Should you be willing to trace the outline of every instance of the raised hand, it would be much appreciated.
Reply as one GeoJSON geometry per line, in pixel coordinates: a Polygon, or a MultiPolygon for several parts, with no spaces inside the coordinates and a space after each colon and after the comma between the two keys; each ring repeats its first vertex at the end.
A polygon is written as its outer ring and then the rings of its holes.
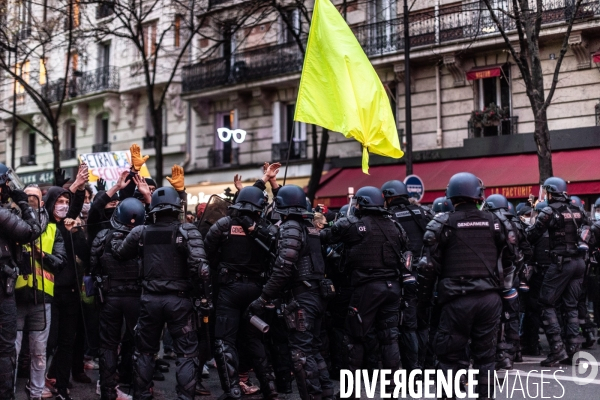
{"type": "Polygon", "coordinates": [[[141,150],[138,144],[133,143],[135,144],[132,144],[130,148],[131,156],[131,161],[132,167],[135,171],[139,172],[142,167],[149,157],[147,155],[142,157],[141,154],[141,150]]]}
{"type": "Polygon", "coordinates": [[[183,168],[177,165],[173,165],[172,170],[172,177],[166,177],[166,178],[169,182],[177,191],[181,191],[185,189],[184,178],[184,172],[183,168]]]}
{"type": "Polygon", "coordinates": [[[241,181],[242,180],[242,176],[237,174],[234,177],[234,185],[239,192],[243,187],[243,185],[241,181]]]}

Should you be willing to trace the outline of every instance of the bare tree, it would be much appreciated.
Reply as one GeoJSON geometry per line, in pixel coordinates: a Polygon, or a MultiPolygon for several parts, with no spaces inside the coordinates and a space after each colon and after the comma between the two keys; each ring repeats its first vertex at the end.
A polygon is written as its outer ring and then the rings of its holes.
{"type": "Polygon", "coordinates": [[[565,1],[565,17],[567,28],[563,35],[560,51],[557,57],[552,80],[549,90],[545,90],[543,73],[540,52],[540,37],[542,26],[545,1],[541,0],[512,0],[512,5],[508,11],[497,8],[492,0],[483,0],[494,22],[501,34],[522,76],[534,117],[534,137],[537,145],[538,163],[540,178],[540,183],[553,174],[551,147],[547,115],[547,110],[550,105],[559,79],[560,69],[565,55],[568,49],[568,41],[575,20],[581,18],[580,11],[582,0],[578,0],[574,3],[565,1]],[[516,29],[518,43],[517,47],[512,44],[510,36],[514,32],[509,32],[510,29],[516,29]],[[505,24],[508,19],[513,24],[505,24]]]}
{"type": "Polygon", "coordinates": [[[12,143],[14,155],[15,130],[18,122],[23,124],[46,140],[52,147],[55,178],[60,166],[60,146],[59,121],[73,76],[77,54],[81,54],[86,31],[80,28],[81,12],[79,0],[57,0],[53,2],[30,0],[18,0],[8,7],[8,12],[0,22],[0,40],[3,53],[0,59],[0,69],[8,79],[9,83],[4,86],[11,85],[13,95],[6,102],[0,103],[0,112],[8,115],[12,121],[12,143]],[[34,123],[31,117],[23,116],[16,107],[17,97],[23,102],[32,101],[47,124],[49,132],[45,132],[42,123],[34,123]],[[53,60],[57,59],[58,54],[67,56],[64,63],[48,63],[50,57],[54,56],[53,60]],[[50,77],[58,78],[54,81],[50,81],[50,77]],[[35,62],[39,62],[39,67],[35,67],[35,62]]]}

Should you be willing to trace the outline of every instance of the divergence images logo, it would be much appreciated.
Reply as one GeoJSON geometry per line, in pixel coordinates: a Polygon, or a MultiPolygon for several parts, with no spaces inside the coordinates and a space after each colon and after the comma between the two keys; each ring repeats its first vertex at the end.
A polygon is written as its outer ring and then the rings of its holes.
{"type": "Polygon", "coordinates": [[[226,142],[230,141],[233,137],[233,141],[240,144],[245,140],[246,135],[246,131],[239,129],[231,130],[227,128],[218,128],[217,130],[220,141],[226,142]]]}
{"type": "Polygon", "coordinates": [[[580,385],[586,385],[594,381],[598,373],[598,364],[594,356],[589,353],[585,351],[580,351],[575,353],[572,359],[572,377],[577,379],[574,380],[575,384],[580,385]],[[587,376],[583,377],[587,372],[587,376]]]}

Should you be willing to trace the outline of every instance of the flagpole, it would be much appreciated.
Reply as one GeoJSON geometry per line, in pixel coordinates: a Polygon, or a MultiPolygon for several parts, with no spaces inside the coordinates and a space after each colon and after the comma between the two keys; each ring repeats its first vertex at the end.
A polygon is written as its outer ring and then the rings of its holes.
{"type": "Polygon", "coordinates": [[[405,148],[406,164],[406,175],[412,175],[413,171],[412,154],[412,126],[411,101],[410,68],[410,45],[409,22],[409,12],[407,0],[404,0],[403,16],[404,32],[404,51],[405,61],[404,59],[405,67],[404,75],[405,89],[405,130],[406,144],[405,148]]]}
{"type": "Polygon", "coordinates": [[[292,127],[292,131],[290,136],[288,145],[286,162],[285,167],[284,177],[282,186],[284,186],[286,182],[288,167],[290,158],[291,148],[293,141],[295,131],[296,121],[293,121],[292,127]]]}

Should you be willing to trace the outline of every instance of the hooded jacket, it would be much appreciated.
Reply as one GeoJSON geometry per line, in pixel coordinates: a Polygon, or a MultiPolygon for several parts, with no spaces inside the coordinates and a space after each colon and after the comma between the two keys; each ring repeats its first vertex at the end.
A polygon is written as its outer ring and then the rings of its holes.
{"type": "Polygon", "coordinates": [[[85,234],[83,230],[74,230],[71,232],[64,226],[64,219],[59,222],[57,222],[54,216],[54,208],[58,198],[64,195],[68,196],[70,200],[70,206],[66,218],[70,218],[75,219],[80,213],[84,202],[85,190],[78,191],[74,194],[68,190],[61,187],[52,186],[43,198],[45,204],[44,207],[48,213],[49,221],[56,223],[57,227],[63,238],[66,252],[66,263],[63,269],[59,273],[55,274],[55,288],[73,288],[78,290],[79,285],[77,277],[82,278],[83,271],[80,271],[77,275],[75,255],[81,260],[89,260],[89,247],[87,246],[85,234]]]}

